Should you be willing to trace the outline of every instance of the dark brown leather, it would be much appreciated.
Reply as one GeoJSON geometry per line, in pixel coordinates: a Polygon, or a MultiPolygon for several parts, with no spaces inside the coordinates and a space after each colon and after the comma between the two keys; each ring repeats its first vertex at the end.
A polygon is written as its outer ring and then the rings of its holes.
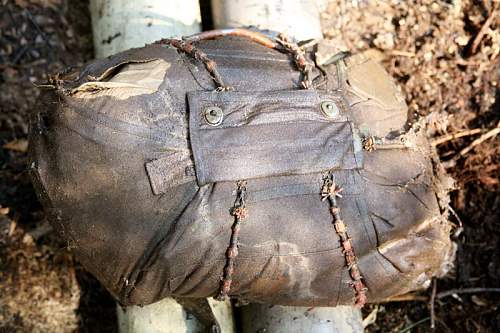
{"type": "MultiPolygon", "coordinates": [[[[235,91],[216,91],[213,81],[202,64],[166,46],[154,45],[128,51],[92,63],[73,75],[76,79],[62,76],[55,80],[55,89],[44,92],[33,122],[31,144],[32,167],[35,185],[53,224],[86,268],[95,275],[122,304],[148,304],[167,296],[188,297],[216,296],[222,275],[233,222],[230,210],[234,203],[237,180],[247,180],[247,218],[242,222],[239,247],[230,295],[250,301],[303,306],[329,306],[354,303],[354,293],[327,202],[321,201],[320,192],[324,176],[330,171],[343,192],[338,201],[368,292],[368,300],[374,302],[425,286],[433,275],[441,275],[447,270],[455,250],[449,237],[450,225],[446,219],[446,192],[422,129],[414,127],[404,132],[407,110],[401,95],[381,66],[359,54],[340,61],[342,66],[325,65],[327,80],[313,90],[298,89],[301,77],[288,56],[241,39],[229,37],[217,40],[199,42],[197,46],[216,62],[221,76],[235,91]],[[207,125],[202,112],[208,105],[222,108],[225,117],[219,126],[207,125]],[[376,137],[383,141],[379,149],[370,152],[362,149],[362,138],[376,137]],[[322,113],[321,102],[331,99],[340,112],[331,118],[322,113]],[[404,144],[383,146],[388,141],[404,144]]],[[[313,73],[320,83],[320,71],[316,68],[313,73]]]]}

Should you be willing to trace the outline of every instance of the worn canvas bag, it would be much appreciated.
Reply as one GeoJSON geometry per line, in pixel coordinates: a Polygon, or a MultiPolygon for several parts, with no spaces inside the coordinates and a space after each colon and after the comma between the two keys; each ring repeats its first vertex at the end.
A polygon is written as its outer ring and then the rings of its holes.
{"type": "Polygon", "coordinates": [[[31,149],[33,180],[51,221],[78,258],[122,304],[148,304],[166,297],[232,297],[247,301],[300,306],[330,306],[380,301],[428,285],[431,278],[447,272],[454,253],[447,216],[447,182],[425,137],[424,123],[407,124],[407,109],[403,97],[381,66],[363,55],[349,55],[324,42],[298,46],[282,35],[274,39],[243,31],[214,31],[182,40],[166,40],[95,61],[80,69],[52,76],[32,122],[31,149]]]}

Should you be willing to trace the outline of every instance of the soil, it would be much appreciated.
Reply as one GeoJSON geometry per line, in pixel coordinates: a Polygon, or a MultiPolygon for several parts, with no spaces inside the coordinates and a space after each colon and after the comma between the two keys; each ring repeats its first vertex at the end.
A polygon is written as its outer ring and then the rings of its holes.
{"type": "MultiPolygon", "coordinates": [[[[431,332],[431,322],[435,322],[435,332],[500,332],[500,293],[483,289],[500,287],[500,258],[497,254],[500,240],[500,156],[499,152],[500,92],[498,85],[500,78],[500,3],[496,1],[465,0],[435,1],[426,0],[396,1],[331,0],[322,15],[325,36],[355,52],[368,52],[382,62],[404,91],[413,118],[428,117],[434,124],[433,141],[446,168],[456,181],[450,205],[455,213],[449,217],[457,226],[454,235],[458,248],[454,269],[445,277],[435,282],[436,297],[432,297],[433,288],[404,296],[404,301],[395,301],[368,306],[363,310],[369,332],[431,332]],[[435,310],[431,315],[431,302],[435,310]]],[[[27,143],[29,115],[36,110],[36,99],[39,93],[35,83],[45,81],[48,73],[54,73],[70,65],[80,65],[93,58],[88,1],[50,0],[0,0],[0,332],[116,332],[115,303],[99,283],[76,262],[67,248],[52,231],[36,198],[27,173],[27,143]]],[[[205,20],[203,28],[209,28],[211,23],[205,20]]]]}

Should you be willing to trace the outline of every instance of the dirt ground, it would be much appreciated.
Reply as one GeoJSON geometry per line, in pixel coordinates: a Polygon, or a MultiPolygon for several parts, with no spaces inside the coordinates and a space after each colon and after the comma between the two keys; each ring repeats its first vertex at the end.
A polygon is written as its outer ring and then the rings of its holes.
{"type": "MultiPolygon", "coordinates": [[[[498,85],[500,78],[500,1],[460,0],[438,1],[423,0],[401,1],[332,0],[322,15],[325,36],[346,45],[352,51],[366,51],[380,60],[402,87],[413,117],[431,116],[436,125],[433,141],[447,170],[457,181],[450,205],[455,213],[450,218],[457,226],[454,236],[458,246],[455,268],[449,275],[435,283],[435,288],[406,295],[403,300],[368,306],[364,311],[368,332],[431,332],[431,320],[436,322],[434,332],[500,332],[500,257],[498,253],[500,238],[500,135],[500,92],[498,85]]],[[[45,81],[47,75],[71,65],[79,65],[93,58],[88,1],[50,0],[0,0],[0,332],[116,332],[116,318],[113,300],[94,278],[84,271],[52,231],[36,198],[27,173],[27,150],[28,117],[34,111],[38,90],[33,83],[45,81]]]]}

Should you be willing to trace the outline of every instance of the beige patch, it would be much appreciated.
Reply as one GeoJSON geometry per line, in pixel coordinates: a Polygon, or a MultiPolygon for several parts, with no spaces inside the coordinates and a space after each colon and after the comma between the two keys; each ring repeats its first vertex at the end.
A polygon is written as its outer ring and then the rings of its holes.
{"type": "Polygon", "coordinates": [[[145,94],[151,94],[157,91],[163,80],[166,72],[171,66],[169,63],[161,59],[159,59],[143,63],[132,63],[124,65],[120,71],[106,81],[94,81],[85,83],[74,89],[70,93],[73,97],[86,99],[107,96],[113,97],[122,100],[126,99],[130,97],[145,94]]]}
{"type": "Polygon", "coordinates": [[[416,279],[421,272],[428,272],[441,275],[444,266],[450,267],[447,262],[453,255],[454,247],[449,237],[450,225],[442,222],[441,216],[436,216],[425,220],[412,227],[404,238],[396,238],[382,244],[378,248],[379,252],[389,261],[401,271],[412,276],[412,279],[416,279]]]}
{"type": "Polygon", "coordinates": [[[380,64],[368,58],[363,54],[358,54],[346,59],[348,66],[348,71],[347,73],[349,85],[353,92],[360,97],[367,100],[368,99],[375,101],[386,109],[394,109],[396,110],[405,109],[404,98],[394,83],[392,79],[380,64]]]}

